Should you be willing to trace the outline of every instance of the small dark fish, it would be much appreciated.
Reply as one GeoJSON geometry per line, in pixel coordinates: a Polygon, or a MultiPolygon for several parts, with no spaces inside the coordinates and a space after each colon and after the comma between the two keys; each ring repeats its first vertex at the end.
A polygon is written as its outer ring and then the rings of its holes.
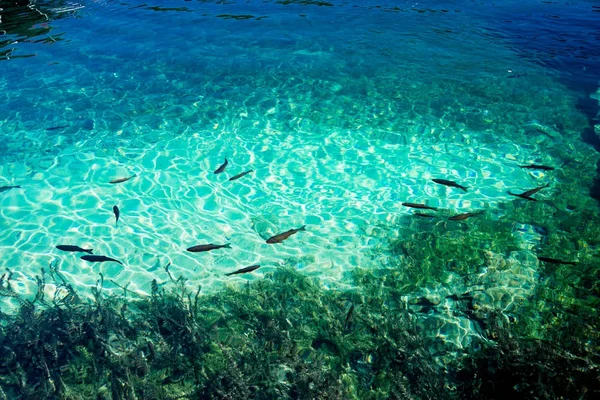
{"type": "Polygon", "coordinates": [[[214,174],[218,174],[224,172],[225,169],[228,164],[228,161],[225,157],[225,161],[216,171],[215,169],[214,174]]]}
{"type": "Polygon", "coordinates": [[[222,245],[216,245],[211,243],[211,244],[198,245],[188,248],[187,251],[192,252],[202,252],[223,248],[231,248],[230,244],[229,243],[222,245]]]}
{"type": "Polygon", "coordinates": [[[311,342],[311,347],[317,350],[325,351],[332,354],[339,355],[342,353],[338,345],[333,341],[329,339],[320,336],[315,339],[311,342]]]}
{"type": "Polygon", "coordinates": [[[508,75],[507,78],[517,78],[522,77],[528,75],[525,73],[521,74],[516,74],[508,75]]]}
{"type": "Polygon", "coordinates": [[[347,314],[345,321],[345,329],[346,331],[350,330],[351,327],[353,322],[353,315],[355,307],[354,304],[352,304],[347,314]]]}
{"type": "Polygon", "coordinates": [[[546,184],[546,185],[535,188],[519,194],[510,192],[506,192],[510,195],[516,196],[530,201],[538,201],[530,196],[549,186],[549,184],[546,184]]]}
{"type": "Polygon", "coordinates": [[[81,257],[81,259],[92,262],[110,262],[110,261],[119,263],[119,264],[123,265],[123,263],[115,259],[104,256],[98,255],[86,255],[81,257]]]}
{"type": "Polygon", "coordinates": [[[244,172],[243,172],[234,176],[230,178],[229,177],[229,181],[237,180],[238,179],[252,172],[253,172],[253,170],[249,170],[244,172]]]}
{"type": "Polygon", "coordinates": [[[557,259],[539,256],[537,256],[538,260],[545,262],[556,264],[575,265],[579,264],[576,262],[559,260],[557,259]]]}
{"type": "Polygon", "coordinates": [[[420,297],[417,302],[413,303],[415,305],[421,306],[432,307],[436,306],[440,303],[435,303],[425,297],[420,297]]]}
{"type": "Polygon", "coordinates": [[[525,165],[519,166],[520,168],[529,169],[545,170],[546,171],[554,170],[556,168],[552,167],[543,165],[530,164],[532,165],[525,165]]]}
{"type": "Polygon", "coordinates": [[[471,301],[475,298],[468,292],[467,292],[460,295],[454,294],[446,296],[447,299],[450,299],[454,301],[465,301],[463,300],[470,301],[471,301]]]}
{"type": "Polygon", "coordinates": [[[456,182],[443,179],[432,179],[433,182],[444,185],[461,189],[466,192],[467,192],[467,187],[457,184],[456,182]]]}
{"type": "Polygon", "coordinates": [[[110,181],[109,183],[113,184],[120,183],[127,181],[135,177],[137,175],[135,174],[129,177],[119,178],[110,181]]]}
{"type": "Polygon", "coordinates": [[[435,310],[435,307],[440,303],[435,303],[424,297],[421,297],[418,301],[411,304],[412,305],[421,307],[419,311],[419,312],[428,313],[435,310]]]}
{"type": "Polygon", "coordinates": [[[70,245],[57,245],[56,248],[63,251],[74,252],[85,252],[91,254],[92,254],[93,249],[84,249],[78,246],[70,245]]]}
{"type": "Polygon", "coordinates": [[[523,194],[521,194],[513,193],[509,191],[507,194],[515,196],[531,201],[538,201],[532,197],[526,196],[523,194]]]}
{"type": "Polygon", "coordinates": [[[113,211],[116,218],[115,227],[117,224],[119,219],[120,213],[120,211],[117,205],[116,204],[113,208],[113,211]]]}
{"type": "Polygon", "coordinates": [[[0,193],[6,191],[11,190],[9,189],[20,188],[22,187],[19,185],[15,186],[1,186],[0,189],[0,193]]]}
{"type": "Polygon", "coordinates": [[[227,276],[238,274],[241,274],[251,272],[261,267],[259,266],[261,265],[251,265],[253,266],[246,267],[235,271],[230,273],[224,274],[227,276]]]}
{"type": "Polygon", "coordinates": [[[147,343],[147,347],[149,351],[149,356],[150,354],[151,359],[156,359],[156,353],[154,343],[148,340],[147,343]]]}
{"type": "Polygon", "coordinates": [[[267,239],[266,243],[272,244],[276,243],[280,243],[291,236],[292,235],[300,231],[305,231],[305,229],[306,225],[296,229],[291,229],[285,232],[276,235],[268,239],[267,239]]]}
{"type": "Polygon", "coordinates": [[[44,129],[47,131],[51,131],[55,130],[62,129],[69,127],[71,125],[62,125],[64,126],[59,126],[51,127],[44,129]]]}
{"type": "Polygon", "coordinates": [[[449,218],[448,217],[449,220],[458,221],[465,220],[471,217],[479,215],[485,212],[485,210],[480,210],[482,211],[471,213],[465,213],[456,215],[449,218]]]}
{"type": "Polygon", "coordinates": [[[414,213],[413,215],[420,217],[427,218],[436,218],[436,216],[434,215],[423,213],[414,213]]]}
{"type": "Polygon", "coordinates": [[[535,194],[541,190],[549,186],[549,182],[548,184],[529,190],[525,192],[521,193],[521,195],[526,197],[530,197],[534,194],[535,194]]]}
{"type": "Polygon", "coordinates": [[[431,207],[424,204],[420,204],[414,203],[403,202],[402,205],[408,207],[421,209],[425,209],[437,211],[439,209],[435,207],[431,207]]]}

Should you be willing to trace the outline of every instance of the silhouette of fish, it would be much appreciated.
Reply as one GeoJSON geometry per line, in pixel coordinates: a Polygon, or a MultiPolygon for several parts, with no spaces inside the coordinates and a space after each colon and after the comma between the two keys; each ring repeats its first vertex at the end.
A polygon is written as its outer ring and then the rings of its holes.
{"type": "Polygon", "coordinates": [[[548,184],[529,190],[525,192],[521,193],[521,195],[526,197],[530,197],[534,194],[535,194],[541,190],[549,186],[549,182],[548,184]]]}
{"type": "Polygon", "coordinates": [[[448,218],[449,220],[458,221],[465,220],[471,217],[479,215],[485,212],[485,210],[480,210],[482,211],[470,213],[472,212],[460,214],[448,218]]]}
{"type": "Polygon", "coordinates": [[[113,208],[113,211],[116,218],[115,226],[117,226],[118,220],[119,220],[120,212],[120,211],[117,205],[116,204],[113,208]]]}
{"type": "Polygon", "coordinates": [[[436,218],[436,216],[434,215],[423,213],[415,213],[412,215],[424,218],[436,218]]]}
{"type": "Polygon", "coordinates": [[[251,265],[253,266],[246,267],[224,275],[229,276],[237,274],[241,274],[251,272],[261,267],[259,266],[261,265],[251,265]]]}
{"type": "Polygon", "coordinates": [[[93,249],[84,249],[78,246],[72,245],[57,245],[56,248],[63,251],[72,252],[85,252],[91,254],[92,254],[93,249]]]}
{"type": "Polygon", "coordinates": [[[468,292],[462,294],[461,295],[453,294],[446,296],[447,299],[450,299],[454,301],[471,301],[475,298],[468,292]]]}
{"type": "Polygon", "coordinates": [[[527,169],[533,169],[549,171],[549,170],[553,170],[556,168],[552,167],[543,165],[530,164],[532,165],[525,165],[519,166],[520,168],[527,169]]]}
{"type": "Polygon", "coordinates": [[[576,262],[559,260],[557,259],[547,257],[537,256],[537,259],[541,261],[556,264],[573,265],[577,265],[578,263],[576,262]]]}
{"type": "Polygon", "coordinates": [[[439,184],[457,188],[461,189],[466,192],[467,192],[467,187],[460,185],[457,183],[456,182],[443,179],[432,179],[432,181],[439,184]]]}
{"type": "Polygon", "coordinates": [[[510,192],[511,191],[507,192],[510,196],[511,195],[526,199],[530,201],[538,201],[530,196],[549,186],[549,184],[546,184],[546,185],[535,188],[519,194],[510,192]]]}
{"type": "Polygon", "coordinates": [[[349,331],[351,328],[353,321],[353,315],[355,307],[354,304],[352,304],[347,314],[345,321],[344,329],[345,331],[349,331]]]}
{"type": "Polygon", "coordinates": [[[268,239],[267,239],[266,243],[272,244],[276,243],[280,243],[288,238],[292,235],[295,234],[300,231],[305,231],[305,229],[306,225],[296,229],[291,229],[285,232],[276,235],[268,239]]]}
{"type": "Polygon", "coordinates": [[[217,245],[210,243],[212,244],[208,244],[198,245],[188,248],[187,251],[192,252],[201,252],[210,251],[215,249],[226,248],[231,248],[229,243],[222,245],[217,245]]]}
{"type": "Polygon", "coordinates": [[[62,126],[58,126],[50,127],[45,129],[46,131],[50,131],[66,128],[70,126],[71,125],[64,125],[62,126]]]}
{"type": "Polygon", "coordinates": [[[225,157],[225,160],[223,164],[216,170],[215,169],[214,174],[218,174],[224,172],[225,169],[228,164],[228,161],[225,157]]]}
{"type": "Polygon", "coordinates": [[[113,184],[120,183],[127,181],[131,179],[137,175],[135,174],[129,177],[118,178],[110,181],[109,183],[113,184]]]}
{"type": "Polygon", "coordinates": [[[20,184],[15,186],[0,186],[0,193],[6,191],[10,190],[11,189],[17,188],[21,188],[20,184]]]}
{"type": "Polygon", "coordinates": [[[507,194],[515,196],[531,201],[537,201],[536,199],[528,196],[526,196],[523,194],[521,194],[513,193],[509,191],[507,194]]]}
{"type": "Polygon", "coordinates": [[[229,181],[233,181],[238,179],[252,172],[253,172],[253,170],[249,170],[244,172],[243,172],[234,176],[230,178],[229,177],[229,181]]]}
{"type": "Polygon", "coordinates": [[[438,209],[438,208],[425,205],[425,204],[412,203],[406,202],[402,202],[404,203],[400,203],[404,206],[414,208],[432,210],[437,211],[438,209]]]}
{"type": "Polygon", "coordinates": [[[86,255],[81,257],[81,259],[92,262],[116,262],[122,265],[123,265],[123,263],[115,259],[100,255],[86,255]]]}

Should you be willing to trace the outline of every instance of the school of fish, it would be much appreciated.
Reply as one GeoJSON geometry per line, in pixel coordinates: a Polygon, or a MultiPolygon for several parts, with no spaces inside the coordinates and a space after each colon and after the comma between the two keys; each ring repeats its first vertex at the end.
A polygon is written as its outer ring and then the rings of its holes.
{"type": "MultiPolygon", "coordinates": [[[[56,246],[57,249],[66,252],[82,252],[88,253],[80,258],[89,262],[114,262],[124,265],[121,261],[102,255],[96,255],[92,254],[93,249],[85,249],[75,245],[66,245],[62,244],[56,246]]],[[[296,234],[306,230],[306,224],[298,228],[293,228],[270,237],[266,240],[266,244],[279,244],[296,234]]],[[[220,244],[206,243],[190,246],[186,251],[195,253],[206,252],[232,247],[230,243],[220,244]]],[[[530,201],[538,201],[531,196],[550,186],[546,184],[520,193],[506,192],[510,195],[530,201]]],[[[468,192],[468,187],[453,181],[442,178],[431,179],[434,183],[468,192]]],[[[483,214],[486,210],[472,211],[451,216],[447,219],[451,221],[465,221],[470,218],[483,214]]],[[[402,202],[402,206],[416,209],[436,212],[440,209],[422,203],[402,202]]],[[[537,256],[538,260],[546,263],[576,265],[577,262],[561,260],[543,256],[537,256]]],[[[249,273],[258,269],[261,265],[252,265],[224,274],[228,276],[249,273]]],[[[550,171],[554,170],[554,167],[543,165],[532,164],[518,166],[523,169],[550,171]]],[[[124,183],[138,176],[134,174],[130,176],[114,178],[107,183],[113,184],[124,183]]],[[[439,218],[436,214],[416,212],[411,215],[423,218],[434,219],[439,218]]],[[[251,169],[232,176],[227,180],[234,181],[239,179],[255,171],[251,169]]],[[[213,173],[220,174],[226,171],[229,161],[225,158],[223,163],[213,173]]],[[[121,213],[119,207],[115,204],[113,211],[115,218],[115,226],[117,226],[121,213]]],[[[15,186],[0,186],[0,193],[8,190],[21,188],[20,184],[15,186]]],[[[352,315],[355,306],[351,306],[346,322],[347,326],[351,325],[352,315]]]]}

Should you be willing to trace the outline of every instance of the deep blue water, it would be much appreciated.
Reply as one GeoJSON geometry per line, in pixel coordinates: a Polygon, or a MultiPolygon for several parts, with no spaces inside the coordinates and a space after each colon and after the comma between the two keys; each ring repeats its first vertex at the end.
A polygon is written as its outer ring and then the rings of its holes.
{"type": "MultiPolygon", "coordinates": [[[[142,69],[154,64],[156,70],[167,64],[191,80],[203,69],[231,67],[249,70],[276,67],[282,62],[294,64],[289,52],[298,49],[315,52],[336,45],[336,55],[341,62],[376,73],[379,69],[404,63],[416,63],[423,75],[454,77],[459,60],[476,76],[486,69],[497,73],[507,68],[519,72],[520,66],[513,61],[503,64],[500,58],[484,61],[480,47],[490,43],[490,50],[496,52],[502,47],[526,61],[537,63],[560,74],[561,81],[583,94],[595,91],[600,72],[597,61],[600,50],[597,25],[600,13],[593,1],[560,2],[546,1],[523,1],[486,2],[464,1],[440,2],[433,1],[380,3],[375,1],[346,2],[294,1],[197,1],[137,2],[99,1],[81,2],[38,2],[30,7],[7,1],[2,6],[3,58],[12,60],[10,64],[3,62],[4,74],[10,83],[23,82],[28,70],[35,69],[37,73],[66,72],[66,61],[78,63],[91,77],[109,73],[115,62],[129,61],[142,69]],[[454,65],[452,70],[445,69],[444,58],[454,65]],[[20,57],[35,56],[36,60],[18,61],[20,57]],[[13,69],[19,71],[13,76],[8,75],[13,69]]],[[[583,99],[579,107],[592,118],[596,110],[595,104],[583,99]]],[[[144,74],[139,70],[139,78],[144,80],[144,74]]]]}

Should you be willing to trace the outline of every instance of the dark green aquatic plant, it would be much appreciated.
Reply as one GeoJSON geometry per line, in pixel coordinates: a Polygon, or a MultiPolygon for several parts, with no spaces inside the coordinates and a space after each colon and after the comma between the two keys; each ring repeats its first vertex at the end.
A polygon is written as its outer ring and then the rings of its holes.
{"type": "Polygon", "coordinates": [[[550,399],[567,398],[595,398],[600,392],[600,360],[597,349],[594,356],[584,349],[573,346],[574,342],[566,343],[547,340],[528,340],[515,338],[506,323],[501,321],[502,316],[498,313],[490,317],[497,322],[490,325],[496,338],[494,345],[484,347],[466,357],[458,373],[459,391],[466,399],[498,398],[550,399]]]}
{"type": "MultiPolygon", "coordinates": [[[[409,291],[410,285],[395,282],[399,275],[396,270],[360,271],[355,274],[357,285],[353,290],[324,289],[318,282],[291,269],[278,269],[266,275],[265,279],[238,287],[226,288],[213,295],[202,295],[200,288],[190,289],[182,277],[175,279],[166,268],[170,281],[163,285],[153,280],[149,297],[133,297],[123,285],[123,295],[109,295],[104,289],[102,276],[94,288],[92,301],[81,300],[54,264],[48,273],[43,271],[38,278],[39,291],[31,301],[12,291],[10,272],[0,278],[0,296],[14,300],[19,306],[13,313],[3,313],[0,328],[0,387],[6,398],[41,399],[77,399],[81,398],[114,399],[318,399],[493,398],[494,389],[509,384],[527,394],[544,384],[543,393],[579,393],[573,390],[566,392],[554,386],[552,373],[566,367],[575,388],[579,383],[592,392],[600,387],[591,377],[598,363],[595,353],[585,347],[580,339],[586,332],[577,328],[568,349],[556,351],[536,364],[534,355],[541,349],[551,349],[546,339],[531,339],[531,330],[519,331],[517,323],[507,323],[501,312],[489,308],[477,311],[484,322],[486,340],[473,343],[461,357],[439,350],[434,354],[417,316],[398,298],[409,291]],[[57,289],[51,300],[44,296],[45,280],[50,278],[57,289]],[[536,365],[537,382],[531,382],[522,363],[536,365]],[[466,384],[468,378],[477,385],[466,384]]],[[[554,331],[574,332],[553,325],[554,331]]]]}

